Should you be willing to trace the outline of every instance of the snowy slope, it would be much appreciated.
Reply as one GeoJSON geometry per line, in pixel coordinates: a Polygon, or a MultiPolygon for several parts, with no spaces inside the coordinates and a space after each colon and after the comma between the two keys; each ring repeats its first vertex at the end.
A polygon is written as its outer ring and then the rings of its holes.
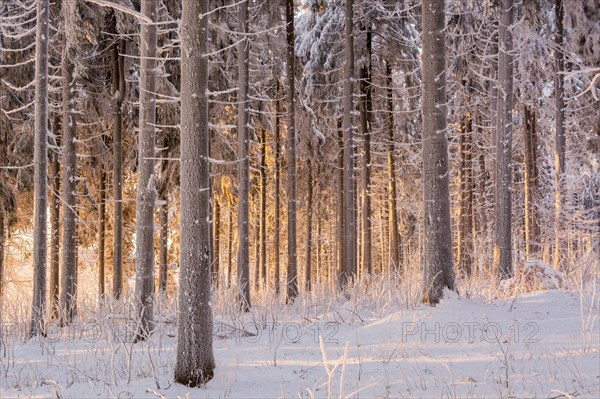
{"type": "Polygon", "coordinates": [[[450,292],[439,307],[420,306],[413,310],[389,309],[383,313],[354,307],[350,302],[308,318],[290,315],[280,318],[278,323],[222,320],[215,323],[215,353],[217,364],[214,379],[203,389],[191,389],[171,383],[176,341],[173,323],[161,323],[152,340],[146,343],[134,344],[128,341],[125,325],[108,328],[105,320],[100,326],[72,327],[71,331],[55,330],[53,338],[22,343],[6,337],[6,356],[1,359],[0,379],[1,397],[56,397],[69,398],[100,397],[154,397],[229,398],[256,397],[541,397],[600,397],[600,332],[598,312],[598,296],[552,290],[484,303],[479,300],[460,298],[450,292]]]}

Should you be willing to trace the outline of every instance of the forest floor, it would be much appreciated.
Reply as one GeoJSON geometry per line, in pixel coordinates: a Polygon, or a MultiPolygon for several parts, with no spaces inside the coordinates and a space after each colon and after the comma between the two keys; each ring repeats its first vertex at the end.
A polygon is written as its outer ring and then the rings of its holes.
{"type": "Polygon", "coordinates": [[[438,307],[421,305],[405,308],[393,305],[376,309],[348,301],[324,301],[319,305],[284,309],[284,305],[265,306],[260,313],[215,318],[214,332],[215,376],[205,387],[192,389],[172,383],[176,341],[176,328],[172,317],[160,316],[156,331],[148,341],[134,344],[131,339],[131,326],[108,313],[95,321],[61,328],[54,326],[45,338],[35,338],[25,342],[19,336],[19,325],[5,326],[0,349],[0,397],[96,398],[101,397],[134,398],[143,397],[196,398],[425,397],[537,397],[545,398],[600,397],[600,337],[599,294],[594,291],[549,290],[492,300],[460,297],[448,291],[438,307]]]}

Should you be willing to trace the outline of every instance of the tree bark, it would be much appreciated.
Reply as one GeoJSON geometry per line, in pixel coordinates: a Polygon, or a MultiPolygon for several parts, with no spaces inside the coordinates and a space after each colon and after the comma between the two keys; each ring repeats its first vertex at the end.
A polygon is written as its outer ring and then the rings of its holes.
{"type": "Polygon", "coordinates": [[[339,288],[343,288],[345,284],[344,261],[344,254],[345,250],[344,239],[345,238],[344,231],[345,216],[344,215],[344,198],[345,194],[344,187],[344,150],[343,132],[340,119],[338,120],[337,127],[338,138],[337,175],[337,184],[336,235],[336,257],[337,281],[339,288]]]}
{"type": "Polygon", "coordinates": [[[400,270],[400,237],[399,233],[397,203],[397,193],[395,154],[394,122],[393,117],[394,112],[393,105],[393,86],[391,65],[390,67],[389,61],[386,65],[387,88],[386,111],[385,122],[388,139],[387,149],[388,165],[388,222],[389,226],[388,230],[389,238],[389,255],[390,271],[396,271],[400,270]]]}
{"type": "Polygon", "coordinates": [[[220,262],[221,262],[220,251],[220,246],[221,238],[220,240],[221,220],[221,205],[219,200],[215,195],[213,198],[213,244],[213,280],[215,287],[219,288],[219,283],[221,271],[220,262]]]}
{"type": "Polygon", "coordinates": [[[555,58],[556,68],[554,80],[555,92],[556,123],[555,144],[555,234],[555,239],[553,263],[554,268],[558,270],[562,267],[563,262],[561,250],[562,243],[561,237],[564,233],[562,223],[562,215],[564,184],[563,179],[565,168],[565,162],[566,142],[564,118],[565,109],[564,102],[564,76],[562,73],[564,70],[563,22],[564,14],[564,9],[563,0],[556,0],[555,4],[556,22],[556,43],[555,58]]]}
{"type": "MultiPolygon", "coordinates": [[[[138,151],[138,183],[136,203],[136,282],[135,286],[137,306],[137,316],[139,320],[139,328],[136,339],[141,340],[146,339],[153,329],[154,273],[154,213],[157,194],[154,172],[156,108],[156,72],[157,42],[157,25],[141,22],[140,43],[141,54],[140,67],[140,92],[139,99],[140,107],[138,151]]],[[[149,18],[152,22],[157,22],[157,0],[142,0],[141,5],[141,13],[149,18]]]]}
{"type": "Polygon", "coordinates": [[[181,211],[180,234],[180,282],[177,351],[174,378],[176,382],[190,386],[203,385],[213,377],[215,365],[212,338],[212,313],[210,303],[211,292],[210,189],[208,106],[207,92],[208,86],[207,34],[208,30],[208,1],[184,0],[181,27],[182,48],[181,55],[181,186],[180,193],[181,211]]]}
{"type": "MultiPolygon", "coordinates": [[[[49,197],[50,223],[51,232],[50,243],[50,280],[49,284],[50,316],[53,319],[59,319],[59,298],[60,276],[60,203],[59,199],[60,187],[60,172],[59,155],[58,150],[51,154],[49,167],[51,186],[49,197]]],[[[59,117],[54,118],[53,128],[56,139],[56,145],[60,146],[58,138],[60,137],[59,126],[59,117]]]]}
{"type": "Polygon", "coordinates": [[[458,251],[457,255],[458,269],[464,276],[470,277],[472,273],[473,263],[473,179],[472,156],[472,115],[468,113],[462,120],[459,141],[459,155],[460,159],[459,176],[460,187],[459,194],[458,224],[457,245],[458,251]]]}
{"type": "Polygon", "coordinates": [[[360,124],[363,141],[363,150],[364,156],[363,163],[362,186],[363,197],[362,212],[362,247],[361,251],[362,257],[362,268],[363,272],[369,275],[373,273],[372,247],[371,198],[371,123],[372,108],[371,67],[371,32],[370,21],[366,29],[366,52],[367,62],[363,64],[360,70],[360,90],[361,94],[360,113],[360,124]]]}
{"type": "Polygon", "coordinates": [[[248,38],[248,0],[244,0],[239,6],[239,33],[244,35],[238,46],[239,70],[238,111],[238,138],[239,142],[238,155],[239,160],[238,167],[239,191],[238,214],[238,227],[239,243],[237,268],[238,266],[238,288],[240,292],[240,306],[245,312],[249,311],[251,304],[250,300],[249,239],[249,171],[250,167],[249,156],[248,112],[249,65],[248,57],[250,44],[248,38]]]}
{"type": "Polygon", "coordinates": [[[266,147],[267,136],[266,135],[266,128],[261,128],[261,157],[260,176],[261,180],[260,187],[260,208],[260,256],[261,254],[260,263],[260,273],[263,290],[267,289],[267,261],[266,231],[267,225],[266,221],[267,191],[267,170],[266,147]]]}
{"type": "Polygon", "coordinates": [[[526,104],[524,107],[524,122],[525,126],[524,130],[525,140],[525,184],[524,188],[525,194],[525,228],[526,254],[527,258],[537,258],[539,255],[539,244],[538,240],[539,234],[539,225],[537,215],[536,206],[538,180],[537,155],[536,114],[526,104]]]}
{"type": "Polygon", "coordinates": [[[276,93],[275,130],[275,147],[274,152],[275,156],[274,165],[275,184],[274,205],[274,245],[275,267],[274,275],[275,291],[278,295],[280,291],[280,212],[280,170],[281,164],[280,155],[280,125],[281,107],[279,97],[280,93],[279,86],[279,79],[276,82],[276,93]]]}
{"type": "Polygon", "coordinates": [[[345,61],[344,72],[343,119],[344,161],[343,166],[345,195],[344,200],[344,255],[342,273],[341,279],[343,288],[351,284],[356,275],[356,215],[355,210],[356,206],[354,174],[354,138],[352,121],[353,101],[354,57],[353,24],[353,0],[346,0],[345,11],[345,22],[344,47],[345,61]]]}
{"type": "Polygon", "coordinates": [[[286,0],[286,33],[287,45],[286,49],[288,90],[287,97],[288,106],[286,147],[288,168],[288,187],[287,191],[288,207],[288,254],[287,277],[287,290],[286,301],[289,303],[294,301],[298,293],[297,270],[297,242],[296,231],[297,219],[296,210],[297,206],[296,201],[296,144],[295,121],[295,58],[294,45],[295,41],[294,26],[294,0],[286,0]]]}
{"type": "Polygon", "coordinates": [[[307,161],[307,194],[306,225],[306,252],[305,275],[305,288],[307,292],[311,291],[312,287],[312,237],[313,195],[313,187],[312,164],[310,158],[307,161]]]}
{"type": "Polygon", "coordinates": [[[62,62],[63,86],[63,133],[62,166],[63,233],[62,237],[63,243],[61,289],[61,317],[63,322],[71,322],[76,315],[77,275],[77,242],[76,221],[77,217],[76,202],[76,188],[77,173],[76,150],[76,112],[74,108],[76,103],[76,84],[74,76],[75,67],[73,60],[77,55],[73,36],[67,32],[75,28],[76,4],[72,2],[65,2],[62,4],[63,10],[63,19],[67,33],[62,62]]]}
{"type": "Polygon", "coordinates": [[[122,190],[122,106],[125,96],[126,89],[124,71],[124,57],[120,54],[124,54],[126,49],[126,44],[123,39],[119,39],[113,47],[113,62],[112,71],[113,75],[112,84],[113,98],[115,98],[113,106],[114,117],[113,140],[113,180],[114,198],[113,255],[113,295],[115,299],[120,299],[122,292],[123,270],[122,264],[123,252],[122,225],[123,225],[122,190]]]}
{"type": "Polygon", "coordinates": [[[103,163],[98,166],[101,168],[100,173],[99,205],[99,210],[98,215],[99,219],[98,240],[98,280],[99,300],[102,301],[105,295],[105,241],[106,219],[106,176],[103,163]]]}
{"type": "Polygon", "coordinates": [[[159,291],[165,295],[167,294],[168,272],[168,261],[169,217],[168,218],[169,207],[168,192],[164,186],[159,198],[164,203],[160,208],[160,225],[159,248],[159,291]]]}
{"type": "Polygon", "coordinates": [[[424,241],[422,273],[424,294],[423,299],[424,303],[437,304],[442,297],[444,287],[455,290],[455,282],[453,264],[448,167],[447,117],[445,45],[445,2],[437,0],[424,0],[422,9],[423,35],[422,67],[423,71],[423,106],[422,110],[423,130],[422,135],[424,194],[424,241]]]}
{"type": "Polygon", "coordinates": [[[501,17],[499,27],[498,74],[497,124],[496,143],[496,180],[494,266],[501,279],[509,278],[513,275],[512,254],[512,230],[511,226],[512,216],[512,117],[513,91],[513,51],[511,27],[513,20],[513,0],[501,0],[501,17]]]}
{"type": "Polygon", "coordinates": [[[232,275],[233,253],[233,210],[230,208],[233,206],[229,203],[228,212],[228,246],[227,253],[228,251],[227,279],[227,283],[226,285],[228,289],[231,286],[232,280],[232,275]]]}

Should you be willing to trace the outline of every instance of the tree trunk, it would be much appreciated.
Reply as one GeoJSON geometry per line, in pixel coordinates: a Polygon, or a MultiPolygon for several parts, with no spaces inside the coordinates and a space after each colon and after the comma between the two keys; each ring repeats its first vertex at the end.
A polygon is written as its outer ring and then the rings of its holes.
{"type": "Polygon", "coordinates": [[[394,124],[393,116],[394,112],[393,103],[393,86],[391,65],[387,62],[386,67],[387,84],[386,115],[385,119],[388,138],[387,150],[388,164],[388,201],[389,235],[390,271],[399,271],[401,266],[400,261],[400,237],[399,233],[397,203],[397,185],[396,178],[394,124]]]}
{"type": "Polygon", "coordinates": [[[105,295],[105,241],[106,219],[106,176],[103,163],[99,165],[101,169],[100,173],[99,208],[98,251],[98,280],[99,300],[102,301],[105,295]]]}
{"type": "Polygon", "coordinates": [[[37,5],[35,72],[35,109],[34,142],[34,271],[34,278],[32,310],[30,330],[31,335],[37,335],[43,327],[43,319],[45,310],[46,294],[47,221],[47,148],[48,126],[48,46],[49,24],[49,0],[38,0],[37,5]]]}
{"type": "Polygon", "coordinates": [[[203,385],[213,377],[215,365],[212,340],[211,284],[210,199],[209,182],[210,178],[209,151],[208,102],[207,98],[208,80],[207,36],[208,26],[208,1],[184,0],[181,27],[182,48],[181,55],[181,181],[180,197],[181,207],[180,235],[181,239],[180,250],[179,316],[176,361],[174,375],[174,381],[189,386],[203,385]]]}
{"type": "Polygon", "coordinates": [[[366,28],[366,52],[367,62],[362,65],[360,72],[360,90],[361,94],[360,113],[360,124],[363,141],[363,153],[364,151],[362,182],[363,201],[362,208],[362,247],[361,251],[362,257],[362,270],[369,275],[373,273],[372,249],[371,196],[371,146],[370,142],[371,138],[372,93],[371,82],[371,29],[368,25],[366,28]]]}
{"type": "Polygon", "coordinates": [[[565,168],[565,162],[566,142],[564,118],[565,109],[564,102],[564,68],[563,24],[564,12],[563,0],[556,0],[555,4],[556,22],[556,42],[555,59],[556,67],[554,80],[555,92],[556,124],[555,150],[555,241],[553,263],[554,268],[558,270],[562,267],[563,262],[561,250],[562,243],[560,238],[564,233],[562,223],[562,215],[564,184],[563,179],[565,168]]]}
{"type": "Polygon", "coordinates": [[[266,134],[266,128],[261,128],[261,158],[260,175],[261,179],[260,186],[260,233],[260,252],[261,256],[260,261],[260,272],[263,290],[267,289],[267,269],[266,234],[267,225],[266,222],[267,189],[267,170],[266,147],[266,143],[267,139],[266,134]]]}
{"type": "Polygon", "coordinates": [[[288,168],[288,188],[287,192],[288,200],[288,254],[287,277],[287,290],[286,301],[289,303],[294,301],[298,293],[297,270],[297,266],[296,207],[296,144],[295,121],[295,58],[294,45],[295,41],[294,26],[294,0],[286,0],[286,32],[287,46],[286,50],[288,91],[287,95],[288,107],[287,131],[286,144],[288,168]]]}
{"type": "Polygon", "coordinates": [[[122,292],[123,270],[122,264],[123,252],[122,226],[123,224],[122,189],[122,107],[126,89],[124,71],[124,59],[121,54],[125,54],[126,46],[124,39],[119,39],[117,43],[113,46],[112,75],[112,88],[114,101],[113,105],[114,119],[115,119],[113,131],[113,174],[114,204],[113,261],[113,295],[115,299],[120,299],[122,292]]]}
{"type": "Polygon", "coordinates": [[[353,29],[353,0],[346,0],[345,13],[345,42],[344,51],[345,57],[344,78],[343,111],[343,131],[344,149],[343,176],[345,193],[344,198],[344,255],[341,279],[343,289],[352,282],[356,275],[356,233],[355,204],[356,200],[355,196],[354,173],[354,139],[352,119],[353,105],[354,54],[353,29]]]}
{"type": "Polygon", "coordinates": [[[159,291],[166,296],[167,294],[168,272],[168,261],[169,217],[168,218],[169,206],[168,193],[165,187],[163,189],[160,198],[163,204],[160,208],[160,225],[159,248],[159,291]]]}
{"type": "MultiPolygon", "coordinates": [[[[138,165],[138,184],[136,204],[136,286],[137,316],[139,320],[139,328],[136,339],[141,340],[146,339],[153,329],[154,273],[154,211],[157,194],[154,174],[156,107],[156,72],[157,42],[157,25],[142,22],[140,36],[141,59],[140,64],[140,92],[139,99],[140,107],[139,118],[138,165]]],[[[157,19],[157,0],[143,0],[141,4],[141,13],[148,17],[154,23],[157,19]]]]}
{"type": "Polygon", "coordinates": [[[238,109],[238,137],[239,141],[238,156],[240,160],[238,164],[239,193],[238,212],[238,227],[239,243],[237,268],[238,266],[238,288],[240,292],[240,306],[245,312],[249,311],[251,304],[250,300],[249,239],[249,172],[250,166],[249,155],[248,110],[249,68],[249,48],[250,44],[248,38],[248,0],[243,0],[239,6],[239,32],[243,37],[238,46],[239,70],[238,109]]]}
{"type": "Polygon", "coordinates": [[[344,189],[344,151],[343,133],[339,119],[337,128],[338,136],[337,179],[337,185],[336,234],[337,251],[336,252],[337,261],[336,263],[338,282],[339,287],[343,288],[345,283],[344,262],[344,254],[345,250],[344,239],[344,225],[345,221],[344,212],[344,198],[345,194],[344,189]]]}
{"type": "Polygon", "coordinates": [[[220,245],[221,215],[221,205],[219,199],[214,195],[213,202],[213,243],[214,241],[213,250],[213,281],[216,287],[219,288],[219,278],[221,271],[220,264],[221,260],[220,253],[220,245]]]}
{"type": "Polygon", "coordinates": [[[305,276],[305,288],[307,292],[311,291],[312,275],[312,262],[311,264],[312,256],[312,222],[313,210],[312,212],[313,204],[313,187],[312,164],[310,158],[307,161],[307,194],[306,225],[306,253],[305,276]]]}
{"type": "Polygon", "coordinates": [[[525,138],[525,183],[524,187],[525,195],[525,230],[526,252],[527,258],[539,258],[539,226],[536,209],[538,180],[537,155],[536,113],[525,105],[524,107],[524,122],[525,126],[524,130],[525,138]]]}
{"type": "MultiPolygon", "coordinates": [[[[259,210],[255,208],[254,229],[255,229],[253,238],[255,259],[254,257],[255,264],[254,269],[254,289],[257,294],[259,290],[260,276],[260,251],[261,247],[260,236],[260,217],[259,210]]],[[[257,192],[253,194],[253,199],[252,204],[257,208],[261,207],[258,201],[261,193],[257,192]]]]}
{"type": "MultiPolygon", "coordinates": [[[[60,203],[59,199],[60,187],[60,172],[59,155],[58,150],[50,155],[50,168],[49,166],[51,186],[49,197],[50,223],[51,232],[50,243],[50,280],[49,287],[50,291],[49,295],[50,303],[50,317],[53,319],[59,319],[59,295],[60,273],[60,203]]],[[[59,117],[54,117],[53,129],[55,133],[57,146],[60,146],[58,138],[60,136],[59,127],[59,117]]]]}
{"type": "Polygon", "coordinates": [[[280,155],[280,121],[281,109],[279,97],[280,93],[279,86],[279,79],[276,82],[276,96],[275,127],[275,161],[274,159],[275,188],[274,201],[275,199],[274,210],[274,245],[275,267],[275,277],[274,275],[275,291],[278,295],[280,291],[280,211],[280,168],[281,164],[280,155]]]}
{"type": "Polygon", "coordinates": [[[459,176],[460,187],[458,203],[459,207],[458,212],[458,224],[457,245],[458,251],[457,255],[458,269],[464,276],[470,277],[472,273],[473,263],[473,180],[472,157],[472,115],[468,112],[461,124],[461,129],[459,139],[459,155],[460,159],[459,176]]]}
{"type": "Polygon", "coordinates": [[[444,1],[434,0],[424,0],[422,9],[423,35],[422,67],[423,71],[423,107],[422,111],[423,129],[422,134],[424,194],[424,240],[422,274],[422,285],[424,290],[423,301],[432,304],[438,303],[442,297],[444,287],[455,290],[455,282],[453,265],[448,168],[448,145],[446,133],[447,127],[445,41],[445,22],[444,1]]]}
{"type": "MultiPolygon", "coordinates": [[[[62,270],[61,285],[61,317],[63,322],[71,322],[76,314],[76,296],[77,290],[76,286],[77,274],[77,244],[76,221],[77,217],[76,202],[76,184],[77,176],[76,153],[76,112],[74,107],[77,102],[75,97],[76,93],[76,83],[74,77],[74,65],[72,59],[77,57],[71,35],[67,33],[62,62],[63,86],[63,133],[62,168],[63,240],[62,270]]],[[[76,4],[71,2],[62,3],[63,11],[63,17],[66,30],[74,29],[76,12],[76,4]]]]}
{"type": "Polygon", "coordinates": [[[494,266],[501,279],[509,278],[513,275],[512,256],[512,231],[511,227],[512,215],[512,127],[513,81],[513,51],[511,27],[513,22],[513,0],[501,0],[501,7],[502,11],[499,27],[498,74],[497,126],[496,141],[496,172],[495,227],[494,266]]]}
{"type": "Polygon", "coordinates": [[[228,251],[227,287],[228,289],[231,285],[232,281],[232,275],[233,253],[233,212],[231,208],[232,204],[229,204],[228,211],[228,247],[227,251],[228,251]]]}

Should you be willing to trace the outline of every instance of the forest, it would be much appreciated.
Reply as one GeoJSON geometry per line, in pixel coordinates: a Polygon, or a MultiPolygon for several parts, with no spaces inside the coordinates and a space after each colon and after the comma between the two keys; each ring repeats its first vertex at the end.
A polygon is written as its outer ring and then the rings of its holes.
{"type": "Polygon", "coordinates": [[[557,398],[600,395],[600,383],[593,365],[600,352],[600,7],[597,0],[1,0],[0,9],[0,397],[60,397],[424,397],[540,396],[557,398]],[[547,354],[567,376],[536,369],[546,361],[526,339],[502,340],[502,333],[477,343],[494,347],[493,361],[461,365],[403,369],[402,361],[432,350],[424,362],[437,362],[446,349],[427,341],[429,323],[478,323],[495,316],[506,334],[535,325],[548,344],[547,354]],[[536,370],[540,385],[533,389],[525,368],[536,370]],[[468,374],[458,384],[455,369],[468,374]],[[376,334],[382,322],[391,324],[376,334]]]}

